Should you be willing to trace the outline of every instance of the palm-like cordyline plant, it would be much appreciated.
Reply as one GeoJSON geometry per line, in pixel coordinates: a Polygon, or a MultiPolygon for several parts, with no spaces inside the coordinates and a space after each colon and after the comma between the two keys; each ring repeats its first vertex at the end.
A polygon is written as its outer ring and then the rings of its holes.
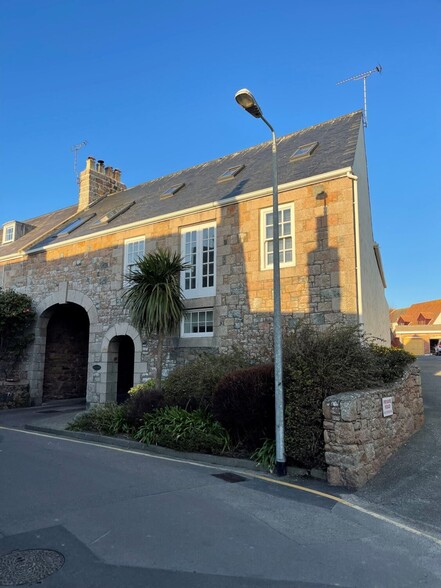
{"type": "Polygon", "coordinates": [[[187,267],[178,253],[172,253],[167,250],[157,250],[139,259],[136,266],[126,277],[130,284],[124,295],[124,305],[129,311],[132,323],[139,332],[148,336],[157,335],[158,340],[156,366],[156,388],[161,389],[163,349],[165,336],[172,333],[179,325],[185,313],[184,298],[180,284],[180,273],[187,267]]]}

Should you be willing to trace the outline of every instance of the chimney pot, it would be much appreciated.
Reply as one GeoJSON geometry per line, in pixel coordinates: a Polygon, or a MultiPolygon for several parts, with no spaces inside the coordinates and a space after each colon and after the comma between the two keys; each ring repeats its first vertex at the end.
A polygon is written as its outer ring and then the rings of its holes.
{"type": "Polygon", "coordinates": [[[120,182],[121,180],[121,171],[119,169],[115,168],[113,172],[113,177],[116,181],[120,182]]]}
{"type": "Polygon", "coordinates": [[[86,161],[86,169],[95,169],[95,158],[91,156],[89,156],[86,161]]]}
{"type": "Polygon", "coordinates": [[[105,175],[109,177],[113,178],[113,168],[110,166],[106,166],[105,169],[105,175]]]}
{"type": "Polygon", "coordinates": [[[104,160],[98,160],[97,165],[97,171],[101,173],[104,173],[104,160]]]}

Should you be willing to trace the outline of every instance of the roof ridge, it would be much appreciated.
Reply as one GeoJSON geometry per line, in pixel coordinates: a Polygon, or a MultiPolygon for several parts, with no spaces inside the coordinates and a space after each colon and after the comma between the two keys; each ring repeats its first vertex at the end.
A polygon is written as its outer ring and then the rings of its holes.
{"type": "MultiPolygon", "coordinates": [[[[220,163],[223,159],[232,158],[240,154],[244,154],[253,150],[256,150],[265,146],[270,145],[272,141],[268,140],[241,150],[218,157],[190,167],[172,172],[152,179],[123,190],[126,193],[134,189],[161,181],[167,178],[171,178],[178,175],[215,163],[220,163]]],[[[289,138],[294,135],[306,132],[318,128],[322,126],[331,124],[343,119],[352,117],[358,114],[362,114],[363,110],[358,110],[347,114],[304,128],[276,138],[278,142],[289,138]]]]}

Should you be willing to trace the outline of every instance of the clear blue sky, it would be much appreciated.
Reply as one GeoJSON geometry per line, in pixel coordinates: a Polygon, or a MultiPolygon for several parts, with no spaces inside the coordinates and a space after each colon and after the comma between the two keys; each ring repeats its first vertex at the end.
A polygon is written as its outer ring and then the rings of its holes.
{"type": "Polygon", "coordinates": [[[316,0],[301,2],[290,0],[244,2],[199,0],[164,0],[160,3],[147,0],[0,0],[1,109],[0,120],[0,224],[10,220],[23,220],[77,202],[72,146],[86,138],[89,144],[79,152],[79,169],[83,169],[88,154],[122,170],[124,183],[130,186],[269,140],[267,128],[241,110],[233,99],[238,88],[249,87],[279,136],[357,110],[363,105],[362,81],[336,86],[337,81],[371,69],[381,62],[384,71],[368,78],[368,125],[366,136],[375,239],[380,243],[388,286],[388,303],[395,308],[441,297],[441,192],[438,184],[441,165],[441,0],[364,1],[316,0]]]}

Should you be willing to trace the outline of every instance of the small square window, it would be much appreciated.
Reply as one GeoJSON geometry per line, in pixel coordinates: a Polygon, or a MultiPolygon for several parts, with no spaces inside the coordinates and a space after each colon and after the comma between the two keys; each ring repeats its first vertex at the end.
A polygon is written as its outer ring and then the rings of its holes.
{"type": "Polygon", "coordinates": [[[196,310],[191,310],[187,311],[182,322],[181,333],[182,337],[194,337],[213,336],[213,309],[198,309],[196,310]]]}
{"type": "Polygon", "coordinates": [[[171,186],[163,191],[160,196],[161,200],[169,198],[173,196],[184,187],[185,187],[185,183],[182,183],[171,186]]]}
{"type": "Polygon", "coordinates": [[[311,156],[317,147],[319,143],[318,142],[314,142],[299,147],[296,149],[290,158],[290,161],[292,161],[304,158],[311,156]]]}
{"type": "Polygon", "coordinates": [[[245,168],[245,165],[237,165],[239,166],[234,166],[229,168],[218,177],[217,182],[219,183],[233,179],[236,176],[245,168]]]}

